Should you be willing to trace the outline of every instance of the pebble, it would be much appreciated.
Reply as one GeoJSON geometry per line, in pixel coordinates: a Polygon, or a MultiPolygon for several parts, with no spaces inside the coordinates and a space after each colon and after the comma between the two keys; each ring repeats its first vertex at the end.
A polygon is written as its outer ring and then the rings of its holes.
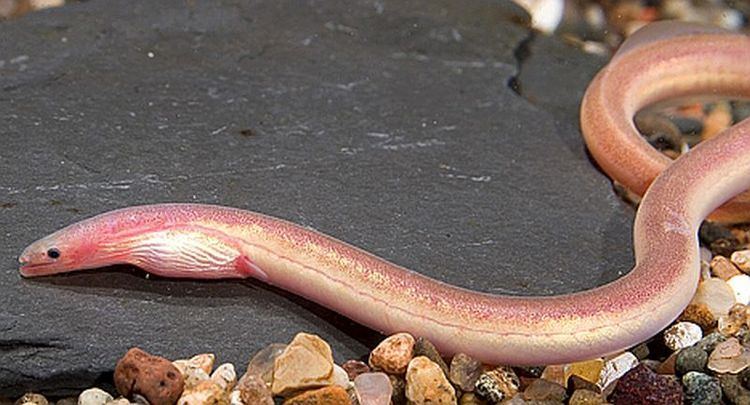
{"type": "Polygon", "coordinates": [[[731,262],[735,264],[740,270],[746,273],[750,273],[750,250],[740,250],[732,253],[730,258],[731,262]]]}
{"type": "Polygon", "coordinates": [[[414,352],[413,357],[421,356],[425,356],[435,363],[441,368],[445,375],[449,375],[449,368],[435,346],[427,339],[423,337],[420,337],[416,339],[414,347],[414,352]]]}
{"type": "Polygon", "coordinates": [[[711,352],[715,349],[717,345],[727,340],[727,337],[717,332],[713,332],[705,336],[697,345],[699,347],[707,352],[711,352]]]}
{"type": "Polygon", "coordinates": [[[682,388],[678,382],[673,378],[655,373],[643,365],[638,365],[629,371],[619,379],[609,400],[616,405],[649,404],[658,405],[665,404],[663,405],[681,404],[683,400],[683,393],[682,388]]]}
{"type": "Polygon", "coordinates": [[[459,400],[458,405],[487,405],[487,402],[479,398],[475,393],[471,392],[467,392],[462,395],[459,400]]]}
{"type": "Polygon", "coordinates": [[[571,405],[603,405],[607,404],[607,402],[602,395],[596,392],[584,389],[578,389],[573,392],[570,398],[568,404],[571,405]]]}
{"type": "Polygon", "coordinates": [[[215,359],[215,355],[210,353],[204,353],[193,356],[189,359],[181,359],[173,361],[173,365],[182,373],[185,374],[191,369],[201,369],[207,376],[212,372],[215,359]]]}
{"type": "Polygon", "coordinates": [[[499,367],[481,374],[476,383],[475,387],[475,391],[480,397],[493,402],[499,402],[505,399],[509,399],[513,397],[518,393],[520,385],[520,381],[517,375],[509,367],[499,367]]]}
{"type": "Polygon", "coordinates": [[[710,266],[712,274],[716,277],[726,281],[735,276],[742,274],[739,270],[728,258],[723,256],[718,255],[711,259],[710,266]]]}
{"type": "Polygon", "coordinates": [[[549,365],[544,368],[540,376],[540,378],[544,379],[548,381],[554,382],[567,387],[567,381],[569,377],[569,367],[562,365],[549,365]]]}
{"type": "Polygon", "coordinates": [[[676,373],[676,364],[677,352],[675,352],[670,355],[657,366],[654,371],[659,374],[668,375],[672,375],[676,373]]]}
{"type": "Polygon", "coordinates": [[[727,374],[718,375],[718,376],[723,393],[729,403],[737,405],[750,405],[750,391],[741,385],[737,375],[727,374]]]}
{"type": "Polygon", "coordinates": [[[418,356],[411,360],[408,364],[406,372],[406,382],[405,395],[408,400],[415,404],[455,404],[457,400],[455,390],[439,366],[425,356],[418,356]]]}
{"type": "Polygon", "coordinates": [[[358,375],[365,373],[370,372],[370,368],[367,364],[359,360],[355,360],[351,359],[353,360],[348,360],[342,364],[342,368],[347,372],[349,379],[353,381],[358,375]]]}
{"type": "Polygon", "coordinates": [[[603,390],[607,390],[610,385],[639,364],[639,362],[636,356],[629,352],[625,352],[605,362],[602,369],[597,385],[603,390]]]}
{"type": "Polygon", "coordinates": [[[388,337],[379,344],[371,353],[369,359],[369,363],[371,367],[382,370],[390,374],[402,374],[407,371],[407,366],[414,356],[414,352],[415,340],[413,336],[407,333],[398,333],[388,337]]]}
{"type": "Polygon", "coordinates": [[[262,405],[273,405],[274,403],[271,392],[266,383],[258,375],[246,373],[238,382],[236,388],[243,403],[247,405],[253,404],[262,405]]]}
{"type": "Polygon", "coordinates": [[[97,388],[92,388],[82,391],[78,398],[78,405],[103,405],[108,402],[114,399],[112,395],[105,391],[101,389],[97,388]]]}
{"type": "Polygon", "coordinates": [[[186,389],[178,400],[176,405],[230,405],[229,393],[222,388],[219,384],[211,380],[206,380],[189,389],[186,389]]]}
{"type": "Polygon", "coordinates": [[[48,405],[48,401],[43,395],[36,393],[29,392],[25,394],[16,401],[15,400],[15,405],[48,405]]]}
{"type": "MultiPolygon", "coordinates": [[[[126,398],[122,397],[118,397],[118,398],[105,402],[104,405],[130,405],[130,401],[126,398]]],[[[64,405],[58,401],[55,405],[64,405]]]]}
{"type": "Polygon", "coordinates": [[[350,405],[351,401],[345,389],[339,386],[334,385],[307,391],[305,391],[284,401],[282,405],[350,405]]]}
{"type": "Polygon", "coordinates": [[[378,372],[368,373],[359,374],[354,380],[354,385],[358,401],[362,405],[389,405],[393,392],[390,380],[385,373],[378,372]]]}
{"type": "MultiPolygon", "coordinates": [[[[240,390],[236,389],[229,393],[229,399],[230,405],[245,405],[244,401],[242,400],[240,390]]],[[[269,405],[274,404],[273,403],[269,404],[265,402],[261,404],[264,405],[269,405]]]]}
{"type": "Polygon", "coordinates": [[[711,353],[710,353],[707,364],[708,369],[720,373],[730,373],[734,374],[738,373],[746,368],[750,365],[750,351],[743,347],[737,339],[733,337],[723,342],[719,343],[711,353]]]}
{"type": "Polygon", "coordinates": [[[247,366],[246,373],[253,374],[260,376],[262,380],[268,384],[272,383],[275,360],[286,349],[287,345],[278,343],[274,343],[267,346],[256,353],[249,362],[247,366]]]}
{"type": "Polygon", "coordinates": [[[727,314],[729,310],[736,302],[734,291],[725,281],[717,278],[711,278],[700,283],[694,296],[691,302],[693,304],[705,304],[713,316],[716,320],[721,316],[727,314]]]}
{"type": "Polygon", "coordinates": [[[689,321],[698,324],[704,330],[709,330],[715,326],[717,319],[710,310],[706,304],[700,304],[690,303],[683,311],[679,318],[680,321],[689,321]]]}
{"type": "Polygon", "coordinates": [[[151,355],[139,348],[132,348],[117,362],[114,373],[114,382],[119,394],[131,399],[136,394],[145,397],[151,405],[173,405],[177,400],[184,389],[184,380],[179,370],[168,360],[162,357],[151,355]]]}
{"type": "Polygon", "coordinates": [[[686,373],[682,378],[682,383],[684,387],[685,399],[693,405],[702,405],[721,404],[722,392],[718,378],[710,376],[706,374],[694,371],[686,373]]]}
{"type": "Polygon", "coordinates": [[[566,388],[559,384],[542,379],[535,379],[526,388],[522,394],[522,398],[527,401],[533,400],[538,401],[555,401],[560,402],[564,401],[567,396],[566,392],[566,388]]]}
{"type": "Polygon", "coordinates": [[[216,369],[211,375],[210,379],[216,383],[226,391],[229,392],[233,389],[237,381],[237,375],[233,364],[229,363],[225,363],[216,368],[216,369]]]}
{"type": "Polygon", "coordinates": [[[388,375],[393,390],[392,399],[393,404],[401,404],[406,403],[406,381],[404,376],[398,375],[388,375]]]}
{"type": "Polygon", "coordinates": [[[458,353],[452,357],[448,375],[451,382],[460,388],[463,392],[472,392],[479,377],[482,372],[482,363],[468,355],[462,353],[458,353]]]}
{"type": "Polygon", "coordinates": [[[331,385],[334,377],[332,352],[327,342],[315,335],[303,333],[298,333],[284,351],[276,358],[271,389],[274,395],[287,397],[301,390],[331,385]]]}
{"type": "Polygon", "coordinates": [[[569,374],[572,376],[577,376],[584,380],[594,383],[598,382],[604,366],[604,363],[603,359],[595,359],[591,360],[573,363],[569,366],[569,374]]]}
{"type": "Polygon", "coordinates": [[[729,336],[735,336],[748,324],[748,315],[750,312],[750,308],[743,304],[738,303],[731,308],[727,314],[719,318],[718,325],[718,330],[722,335],[729,336]]]}
{"type": "Polygon", "coordinates": [[[746,274],[741,274],[730,278],[727,282],[734,292],[736,301],[737,302],[744,305],[748,305],[750,302],[750,277],[746,274]]]}
{"type": "Polygon", "coordinates": [[[340,386],[345,389],[349,388],[351,384],[348,374],[340,365],[334,364],[333,367],[333,384],[340,386]]]}
{"type": "Polygon", "coordinates": [[[694,323],[688,322],[680,322],[673,325],[663,332],[665,345],[673,351],[677,351],[693,345],[695,344],[703,338],[702,330],[700,326],[694,323]]]}
{"type": "Polygon", "coordinates": [[[692,371],[703,371],[706,366],[709,354],[698,345],[695,345],[684,349],[677,353],[675,364],[675,370],[678,375],[683,375],[692,371]]]}

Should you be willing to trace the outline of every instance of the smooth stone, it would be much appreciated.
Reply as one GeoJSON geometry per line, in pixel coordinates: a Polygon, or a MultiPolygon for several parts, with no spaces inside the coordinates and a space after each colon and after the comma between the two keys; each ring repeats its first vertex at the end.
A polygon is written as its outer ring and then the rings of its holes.
{"type": "Polygon", "coordinates": [[[499,402],[503,400],[508,400],[514,397],[518,394],[520,386],[520,380],[510,367],[498,367],[480,375],[476,383],[474,392],[482,398],[492,402],[499,402]]]}
{"type": "Polygon", "coordinates": [[[746,273],[750,273],[750,250],[740,250],[732,253],[730,260],[741,270],[746,273]]]}
{"type": "Polygon", "coordinates": [[[370,372],[370,367],[365,362],[358,360],[350,359],[342,364],[342,368],[347,372],[349,379],[353,381],[359,374],[370,372]]]}
{"type": "Polygon", "coordinates": [[[247,373],[241,377],[235,389],[239,392],[239,397],[245,405],[253,404],[262,405],[273,405],[273,395],[270,389],[264,381],[256,374],[247,373]]]}
{"type": "Polygon", "coordinates": [[[20,397],[18,400],[16,400],[14,405],[20,405],[24,404],[35,405],[48,405],[48,400],[44,395],[37,393],[29,392],[20,397]]]}
{"type": "Polygon", "coordinates": [[[451,382],[459,387],[463,392],[472,392],[474,389],[477,381],[482,372],[482,363],[470,356],[463,353],[458,353],[452,358],[448,375],[451,382]]]}
{"type": "Polygon", "coordinates": [[[283,402],[283,405],[350,405],[351,403],[348,394],[344,388],[336,385],[305,391],[291,398],[287,399],[283,402]]]}
{"type": "Polygon", "coordinates": [[[736,338],[732,337],[723,342],[719,343],[709,355],[707,366],[708,369],[718,373],[726,373],[737,374],[750,366],[750,351],[741,345],[736,338]]]}
{"type": "Polygon", "coordinates": [[[254,374],[260,376],[262,380],[269,384],[272,382],[275,359],[286,349],[287,344],[274,343],[265,347],[259,351],[252,357],[247,366],[246,373],[254,374]]]}
{"type": "Polygon", "coordinates": [[[206,380],[199,383],[195,386],[185,390],[177,401],[177,405],[204,405],[208,404],[213,405],[230,405],[230,400],[229,393],[221,386],[214,381],[210,380],[206,380]]]}
{"type": "Polygon", "coordinates": [[[302,390],[316,388],[333,384],[334,378],[332,353],[329,345],[318,336],[304,333],[298,333],[281,354],[275,360],[273,379],[271,387],[273,394],[287,397],[302,390]]]}
{"type": "Polygon", "coordinates": [[[723,280],[716,278],[711,278],[700,283],[695,294],[690,304],[696,305],[705,304],[715,319],[727,314],[729,310],[736,302],[735,294],[731,287],[723,280]]]}
{"type": "Polygon", "coordinates": [[[173,363],[181,373],[185,374],[193,369],[200,369],[207,375],[211,375],[215,361],[215,355],[212,353],[202,353],[187,359],[180,359],[173,361],[173,363]]]}
{"type": "Polygon", "coordinates": [[[740,405],[750,405],[750,390],[742,386],[737,375],[727,374],[718,375],[723,394],[731,404],[740,405]]]}
{"type": "Polygon", "coordinates": [[[219,385],[223,389],[228,392],[233,389],[237,381],[237,374],[234,365],[230,363],[224,363],[217,367],[211,375],[210,379],[219,385]]]}
{"type": "Polygon", "coordinates": [[[699,346],[695,345],[684,349],[677,353],[675,361],[675,372],[680,376],[692,371],[704,371],[708,360],[708,353],[699,346]]]}
{"type": "Polygon", "coordinates": [[[637,366],[639,362],[636,356],[629,352],[626,352],[606,361],[603,366],[597,385],[603,390],[607,390],[610,385],[631,370],[637,366]]]}
{"type": "Polygon", "coordinates": [[[593,383],[598,382],[604,366],[604,359],[593,359],[591,360],[583,361],[570,364],[568,372],[570,376],[574,375],[593,383]]]}
{"type": "Polygon", "coordinates": [[[668,348],[675,351],[694,345],[704,337],[700,326],[694,323],[688,322],[678,322],[665,330],[663,334],[665,343],[668,348]]]}
{"type": "Polygon", "coordinates": [[[449,375],[449,368],[448,366],[434,345],[427,339],[423,337],[418,337],[415,342],[414,347],[414,352],[413,357],[424,356],[428,358],[439,366],[443,371],[446,376],[449,375]]]}
{"type": "Polygon", "coordinates": [[[372,368],[382,370],[390,374],[401,374],[405,373],[410,362],[414,356],[415,339],[411,334],[405,333],[400,333],[389,336],[376,346],[370,354],[369,359],[369,364],[372,368]]]}
{"type": "Polygon", "coordinates": [[[78,400],[78,405],[103,405],[109,402],[115,400],[113,396],[107,392],[101,389],[97,388],[91,388],[84,391],[79,395],[78,400]]]}
{"type": "Polygon", "coordinates": [[[710,263],[710,267],[713,275],[716,277],[726,281],[737,275],[742,274],[738,268],[727,258],[724,256],[716,256],[711,259],[710,263]]]}
{"type": "Polygon", "coordinates": [[[416,405],[431,404],[455,404],[457,400],[455,389],[450,383],[440,367],[425,356],[420,356],[412,359],[409,363],[407,368],[405,377],[406,381],[405,395],[408,400],[416,405]]]}
{"type": "Polygon", "coordinates": [[[390,380],[385,373],[378,372],[368,373],[359,374],[354,380],[354,386],[358,400],[361,405],[388,405],[391,401],[393,390],[390,380]]]}
{"type": "Polygon", "coordinates": [[[523,391],[522,398],[527,401],[552,401],[563,402],[567,397],[566,388],[559,384],[542,379],[536,379],[523,391]]]}

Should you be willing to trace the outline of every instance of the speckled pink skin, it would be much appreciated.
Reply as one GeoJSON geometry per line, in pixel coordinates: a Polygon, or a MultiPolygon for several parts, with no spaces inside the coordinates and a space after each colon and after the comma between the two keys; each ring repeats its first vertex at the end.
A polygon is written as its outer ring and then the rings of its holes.
{"type": "MultiPolygon", "coordinates": [[[[750,121],[744,121],[715,139],[706,142],[672,164],[652,185],[640,205],[634,230],[636,267],[623,278],[601,287],[577,293],[552,297],[513,297],[484,294],[447,285],[391,263],[335,239],[285,221],[254,213],[225,207],[187,204],[170,204],[132,207],[107,213],[69,226],[30,245],[21,255],[21,273],[25,278],[128,262],[165,277],[214,278],[254,276],[315,301],[372,328],[387,333],[405,331],[428,338],[446,355],[461,351],[493,364],[554,364],[590,358],[622,350],[653,335],[673,321],[690,300],[699,280],[697,228],[705,216],[731,197],[750,187],[750,121]],[[61,254],[54,260],[45,253],[54,246],[61,254]]],[[[702,75],[690,75],[706,68],[733,71],[732,64],[745,64],[735,53],[720,64],[712,64],[713,48],[746,41],[736,36],[723,35],[708,39],[702,37],[679,44],[684,54],[678,63],[666,62],[654,52],[650,60],[659,67],[656,71],[645,66],[624,75],[611,71],[640,61],[626,62],[638,49],[631,50],[598,77],[593,87],[605,87],[611,76],[629,80],[630,86],[654,86],[663,82],[637,79],[642,74],[663,77],[674,68],[680,72],[672,86],[657,86],[662,91],[620,89],[632,95],[622,103],[584,103],[584,119],[618,122],[615,128],[625,130],[624,123],[610,117],[631,116],[637,106],[697,86],[706,91],[702,75]],[[698,49],[698,56],[690,57],[691,49],[698,49]]],[[[629,146],[616,146],[611,139],[599,148],[616,149],[627,156],[629,146]]],[[[670,57],[677,37],[660,45],[670,57]]],[[[747,82],[750,75],[735,80],[747,82]]]]}
{"type": "MultiPolygon", "coordinates": [[[[661,22],[648,26],[629,38],[607,67],[598,74],[587,90],[581,109],[581,128],[588,148],[597,162],[608,175],[639,195],[643,195],[653,180],[673,161],[654,149],[638,132],[633,122],[633,115],[643,107],[670,99],[701,96],[736,98],[749,98],[750,92],[750,37],[692,24],[672,22],[661,22]]],[[[709,215],[709,219],[720,222],[733,223],[750,221],[750,192],[744,192],[709,215]]]]}

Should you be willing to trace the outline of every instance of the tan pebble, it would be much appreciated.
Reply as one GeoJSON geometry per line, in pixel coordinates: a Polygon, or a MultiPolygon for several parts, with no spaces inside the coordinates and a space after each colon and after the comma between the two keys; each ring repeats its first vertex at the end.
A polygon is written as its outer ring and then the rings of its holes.
{"type": "Polygon", "coordinates": [[[483,400],[478,397],[475,393],[471,392],[467,392],[462,395],[459,401],[459,405],[486,405],[487,403],[483,400]]]}
{"type": "Polygon", "coordinates": [[[747,368],[750,364],[750,351],[743,347],[737,339],[733,337],[723,342],[719,343],[709,356],[707,366],[708,369],[718,373],[725,373],[736,374],[747,368]]]}
{"type": "Polygon", "coordinates": [[[246,373],[237,383],[235,392],[239,391],[239,395],[242,402],[247,405],[253,404],[262,405],[273,405],[272,393],[265,382],[258,375],[246,373]]]}
{"type": "Polygon", "coordinates": [[[43,395],[36,393],[30,393],[25,394],[15,402],[15,405],[29,404],[30,405],[48,405],[48,401],[43,395]]]}
{"type": "Polygon", "coordinates": [[[739,269],[746,273],[750,273],[750,250],[740,250],[732,253],[731,258],[731,262],[735,264],[739,269]]]}
{"type": "Polygon", "coordinates": [[[455,390],[446,377],[439,365],[433,362],[424,356],[418,356],[411,360],[408,364],[406,372],[406,386],[405,393],[408,400],[415,404],[455,404],[457,400],[455,390]]]}
{"type": "Polygon", "coordinates": [[[211,380],[206,380],[201,382],[196,386],[186,390],[182,395],[177,402],[177,405],[230,405],[229,393],[222,388],[219,384],[211,380]]]}
{"type": "Polygon", "coordinates": [[[370,366],[384,371],[391,374],[403,374],[406,370],[408,365],[414,354],[415,340],[413,336],[407,333],[398,333],[388,337],[379,344],[371,353],[369,359],[370,366]]]}
{"type": "Polygon", "coordinates": [[[607,401],[603,398],[601,394],[588,390],[582,389],[574,391],[569,400],[569,405],[602,405],[607,404],[607,401]]]}
{"type": "Polygon", "coordinates": [[[709,309],[707,305],[702,303],[700,304],[689,304],[682,313],[679,318],[680,321],[689,321],[698,324],[704,330],[710,330],[716,325],[717,319],[709,309]]]}
{"type": "Polygon", "coordinates": [[[151,355],[137,348],[128,350],[124,357],[117,362],[114,374],[114,382],[119,394],[131,398],[135,395],[141,395],[146,398],[151,405],[171,405],[176,402],[183,390],[184,382],[182,375],[170,361],[161,357],[151,355]]]}
{"type": "Polygon", "coordinates": [[[569,369],[569,375],[572,376],[574,375],[592,383],[596,383],[599,379],[602,370],[604,365],[604,360],[600,358],[596,359],[578,362],[570,364],[569,369]]]}
{"type": "Polygon", "coordinates": [[[629,352],[625,352],[605,362],[602,369],[599,380],[596,384],[604,390],[605,390],[615,381],[621,377],[628,371],[637,366],[639,362],[636,356],[629,352]]]}
{"type": "Polygon", "coordinates": [[[118,397],[118,398],[106,402],[105,405],[130,405],[130,401],[126,398],[122,397],[118,397]]]}
{"type": "Polygon", "coordinates": [[[101,389],[97,388],[92,388],[85,390],[79,395],[78,400],[78,405],[103,405],[108,402],[113,400],[113,396],[107,392],[101,389]]]}
{"type": "Polygon", "coordinates": [[[711,271],[714,276],[721,279],[726,281],[735,276],[741,274],[740,270],[727,258],[723,256],[717,255],[711,260],[710,265],[711,271]]]}
{"type": "Polygon", "coordinates": [[[278,343],[274,343],[267,346],[256,353],[248,363],[246,374],[254,374],[260,376],[263,381],[270,385],[272,381],[275,359],[286,349],[287,345],[278,343]]]}
{"type": "Polygon", "coordinates": [[[570,375],[570,369],[569,365],[550,365],[545,367],[542,373],[540,378],[544,379],[548,381],[556,383],[567,387],[567,381],[570,375]]]}
{"type": "Polygon", "coordinates": [[[334,385],[313,390],[307,391],[288,399],[283,402],[284,405],[350,405],[351,401],[347,392],[345,389],[339,386],[334,385]]]}
{"type": "Polygon", "coordinates": [[[299,333],[279,356],[275,360],[272,388],[273,394],[287,397],[301,390],[330,385],[334,380],[332,352],[329,345],[322,339],[315,335],[299,333]]]}
{"type": "Polygon", "coordinates": [[[196,386],[203,381],[209,380],[212,378],[201,368],[189,368],[183,373],[184,383],[184,389],[190,389],[196,386]]]}
{"type": "Polygon", "coordinates": [[[737,334],[741,331],[743,326],[747,325],[748,319],[748,315],[750,315],[750,307],[738,303],[731,308],[728,314],[720,317],[718,323],[718,329],[721,334],[727,336],[733,336],[737,334]]]}
{"type": "Polygon", "coordinates": [[[693,304],[705,304],[715,319],[717,319],[721,316],[727,314],[729,310],[736,302],[735,294],[731,287],[723,280],[716,278],[712,278],[700,283],[694,296],[691,302],[693,304]]]}
{"type": "Polygon", "coordinates": [[[665,345],[673,351],[677,351],[695,344],[703,338],[702,329],[697,324],[689,322],[679,322],[666,329],[663,334],[665,345]]]}
{"type": "Polygon", "coordinates": [[[234,387],[237,381],[237,375],[233,364],[229,363],[225,363],[216,368],[216,369],[212,374],[210,378],[220,386],[227,392],[231,391],[234,387]]]}

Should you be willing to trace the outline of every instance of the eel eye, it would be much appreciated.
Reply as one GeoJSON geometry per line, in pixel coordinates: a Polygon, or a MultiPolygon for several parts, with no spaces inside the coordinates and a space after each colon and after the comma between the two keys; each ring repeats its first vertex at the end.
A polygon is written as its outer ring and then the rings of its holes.
{"type": "Polygon", "coordinates": [[[56,248],[50,248],[47,252],[47,256],[53,259],[55,259],[59,258],[61,254],[59,250],[56,248]]]}

